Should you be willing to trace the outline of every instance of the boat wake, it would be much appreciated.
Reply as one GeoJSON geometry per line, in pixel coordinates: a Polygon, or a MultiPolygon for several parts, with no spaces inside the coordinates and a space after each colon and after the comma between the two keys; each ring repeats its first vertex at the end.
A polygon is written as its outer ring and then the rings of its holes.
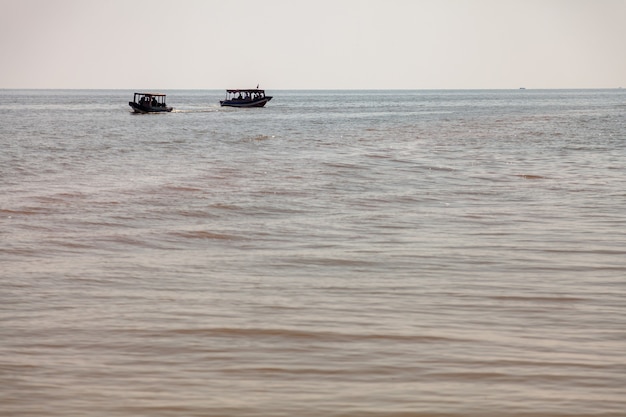
{"type": "Polygon", "coordinates": [[[220,110],[218,107],[214,107],[216,108],[212,108],[192,109],[174,109],[173,108],[172,113],[205,113],[216,112],[220,110]]]}

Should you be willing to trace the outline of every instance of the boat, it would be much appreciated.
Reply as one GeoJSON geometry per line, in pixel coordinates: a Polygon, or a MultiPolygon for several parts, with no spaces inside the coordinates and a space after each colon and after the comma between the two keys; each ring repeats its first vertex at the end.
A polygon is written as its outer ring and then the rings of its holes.
{"type": "Polygon", "coordinates": [[[159,93],[139,93],[135,92],[133,100],[128,103],[135,113],[148,113],[171,112],[173,108],[166,105],[166,95],[159,93]]]}
{"type": "Polygon", "coordinates": [[[272,96],[266,96],[265,91],[257,88],[255,89],[230,89],[226,90],[226,95],[225,99],[220,101],[220,106],[241,107],[263,107],[266,103],[272,99],[272,96]]]}

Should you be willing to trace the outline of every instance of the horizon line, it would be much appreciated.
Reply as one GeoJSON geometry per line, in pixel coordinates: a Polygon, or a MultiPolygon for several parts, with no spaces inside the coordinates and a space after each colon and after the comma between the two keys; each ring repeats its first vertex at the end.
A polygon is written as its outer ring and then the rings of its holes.
{"type": "MultiPolygon", "coordinates": [[[[616,87],[521,87],[499,88],[269,88],[269,90],[280,91],[486,91],[549,90],[622,90],[622,86],[616,87]]],[[[0,87],[0,90],[57,90],[108,91],[150,91],[154,90],[165,91],[224,91],[229,88],[142,88],[138,89],[126,88],[96,88],[74,87],[0,87]]],[[[268,88],[258,88],[262,90],[268,90],[268,88]]]]}

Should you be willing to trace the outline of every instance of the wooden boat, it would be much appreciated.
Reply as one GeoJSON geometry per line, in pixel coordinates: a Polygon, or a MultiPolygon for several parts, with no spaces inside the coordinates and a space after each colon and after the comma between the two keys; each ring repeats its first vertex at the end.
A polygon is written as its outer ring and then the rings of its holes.
{"type": "Polygon", "coordinates": [[[264,90],[256,88],[257,89],[232,89],[226,90],[226,99],[220,101],[220,106],[241,107],[263,107],[266,103],[272,99],[272,96],[266,96],[264,90]]]}
{"type": "Polygon", "coordinates": [[[166,95],[159,93],[134,93],[134,100],[128,103],[135,113],[148,113],[171,112],[173,108],[166,105],[166,95]]]}

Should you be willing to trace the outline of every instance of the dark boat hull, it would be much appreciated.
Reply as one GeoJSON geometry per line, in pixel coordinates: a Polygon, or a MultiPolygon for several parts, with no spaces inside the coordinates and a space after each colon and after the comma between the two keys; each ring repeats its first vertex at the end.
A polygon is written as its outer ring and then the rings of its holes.
{"type": "Polygon", "coordinates": [[[141,114],[149,113],[153,113],[170,112],[174,109],[173,108],[168,106],[162,107],[154,107],[150,106],[150,107],[143,106],[134,102],[129,102],[129,106],[132,108],[135,113],[143,113],[141,114]]]}
{"type": "Polygon", "coordinates": [[[236,107],[262,107],[273,98],[271,96],[267,96],[262,98],[254,100],[240,100],[236,99],[232,100],[221,100],[220,103],[221,106],[236,107]]]}

